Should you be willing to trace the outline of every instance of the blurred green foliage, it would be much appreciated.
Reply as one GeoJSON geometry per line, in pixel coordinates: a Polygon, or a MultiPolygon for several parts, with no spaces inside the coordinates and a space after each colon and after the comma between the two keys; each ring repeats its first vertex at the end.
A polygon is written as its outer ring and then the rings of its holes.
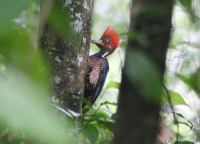
{"type": "Polygon", "coordinates": [[[5,27],[12,21],[21,14],[22,10],[23,10],[28,7],[33,0],[22,0],[19,2],[20,1],[15,1],[9,0],[5,1],[1,0],[0,3],[0,17],[1,27],[5,27]]]}
{"type": "MultiPolygon", "coordinates": [[[[62,143],[73,143],[84,142],[82,143],[101,144],[110,143],[113,137],[113,128],[116,109],[117,96],[121,78],[121,71],[124,61],[124,51],[127,38],[129,19],[128,19],[130,4],[128,0],[124,1],[106,0],[95,0],[94,21],[92,38],[100,38],[104,30],[109,26],[116,29],[119,33],[121,41],[120,48],[117,49],[114,54],[108,57],[110,69],[105,87],[97,104],[100,107],[92,107],[90,103],[87,107],[91,109],[84,119],[81,120],[72,114],[67,122],[64,118],[56,117],[49,112],[58,110],[49,103],[49,82],[47,79],[48,70],[45,69],[41,54],[37,47],[38,16],[39,12],[39,6],[36,0],[7,1],[0,0],[0,111],[1,115],[0,120],[0,143],[12,143],[19,144],[25,141],[36,143],[62,143]]],[[[179,133],[179,143],[187,144],[196,142],[200,140],[199,133],[197,130],[200,126],[196,120],[199,116],[199,97],[200,92],[199,85],[199,70],[200,64],[199,21],[200,14],[198,9],[200,5],[199,1],[195,0],[176,0],[173,9],[173,26],[167,60],[167,68],[165,76],[165,83],[168,87],[172,103],[175,107],[175,113],[180,124],[179,131],[173,123],[172,110],[169,110],[162,113],[171,124],[171,129],[175,134],[179,133]],[[191,118],[188,113],[196,113],[191,118]],[[185,106],[190,110],[184,113],[185,106]]],[[[140,77],[141,82],[146,84],[141,92],[148,93],[155,97],[156,102],[161,100],[157,99],[157,91],[161,85],[159,82],[157,74],[154,68],[147,58],[142,54],[134,53],[130,55],[135,57],[135,60],[126,72],[130,79],[137,82],[140,77]]],[[[58,9],[58,15],[56,23],[62,29],[68,30],[67,25],[68,21],[63,22],[62,18],[63,12],[58,9]]],[[[135,34],[133,37],[139,40],[145,45],[146,39],[140,34],[135,34]]],[[[164,92],[163,97],[163,107],[169,108],[166,94],[164,92]]],[[[91,45],[91,54],[99,50],[93,45],[91,45]]]]}
{"type": "MultiPolygon", "coordinates": [[[[176,0],[174,4],[173,11],[173,17],[172,22],[173,26],[169,48],[166,62],[167,66],[165,77],[165,84],[167,85],[169,93],[171,97],[172,104],[174,105],[177,118],[179,122],[179,126],[172,125],[168,124],[168,126],[171,126],[172,131],[179,136],[179,143],[194,143],[199,141],[199,132],[194,129],[199,128],[199,124],[196,119],[199,117],[199,75],[198,73],[200,65],[199,64],[199,47],[199,19],[200,15],[199,10],[200,3],[196,0],[176,0]]],[[[169,111],[163,115],[167,116],[168,121],[174,121],[170,111],[169,111]]],[[[169,107],[169,105],[165,103],[165,107],[169,107]]],[[[164,99],[168,97],[165,96],[164,99]]],[[[178,143],[178,141],[175,142],[178,143]]]]}
{"type": "MultiPolygon", "coordinates": [[[[98,140],[98,143],[108,143],[112,138],[111,128],[113,125],[113,119],[106,113],[107,109],[95,109],[84,119],[80,122],[71,112],[67,122],[64,118],[59,118],[54,116],[53,111],[57,111],[57,108],[49,104],[50,100],[49,99],[50,94],[49,91],[50,83],[47,79],[48,70],[45,67],[40,51],[37,47],[38,16],[39,12],[39,7],[38,2],[33,0],[29,1],[25,0],[21,0],[20,2],[4,1],[0,1],[0,17],[1,21],[0,26],[0,99],[0,111],[1,115],[0,122],[0,143],[7,143],[20,144],[25,142],[34,143],[43,143],[47,144],[62,143],[74,143],[81,142],[94,143],[98,140]]],[[[67,34],[68,26],[68,21],[63,22],[63,12],[59,9],[56,14],[59,16],[51,15],[57,19],[56,24],[61,30],[67,34]]],[[[65,118],[65,111],[61,111],[61,112],[65,118]]],[[[91,109],[91,103],[89,107],[91,109]]]]}

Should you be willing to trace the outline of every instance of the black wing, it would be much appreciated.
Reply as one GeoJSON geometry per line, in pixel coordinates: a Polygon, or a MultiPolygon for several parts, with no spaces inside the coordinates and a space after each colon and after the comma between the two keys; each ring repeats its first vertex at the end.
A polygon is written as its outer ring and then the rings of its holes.
{"type": "Polygon", "coordinates": [[[107,74],[109,70],[109,68],[108,59],[107,61],[106,57],[102,63],[101,69],[98,82],[96,88],[95,87],[91,102],[93,104],[96,100],[100,93],[103,87],[106,80],[107,74]]]}

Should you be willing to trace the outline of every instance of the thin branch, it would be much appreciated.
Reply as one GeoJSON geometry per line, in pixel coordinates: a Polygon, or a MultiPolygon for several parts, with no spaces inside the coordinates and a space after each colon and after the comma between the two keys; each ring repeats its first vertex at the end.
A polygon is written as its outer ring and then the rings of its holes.
{"type": "Polygon", "coordinates": [[[171,99],[169,92],[164,83],[163,82],[163,86],[165,90],[167,95],[168,101],[172,110],[173,115],[174,119],[175,126],[176,124],[177,126],[177,133],[176,138],[177,136],[177,142],[178,140],[178,132],[179,134],[178,130],[179,132],[178,120],[177,120],[175,112],[172,104],[171,99]]]}

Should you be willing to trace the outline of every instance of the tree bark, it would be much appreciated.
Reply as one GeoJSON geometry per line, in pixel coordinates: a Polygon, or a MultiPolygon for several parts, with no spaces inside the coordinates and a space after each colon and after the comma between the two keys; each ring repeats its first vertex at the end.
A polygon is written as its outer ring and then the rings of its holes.
{"type": "MultiPolygon", "coordinates": [[[[158,77],[160,84],[162,84],[165,68],[165,63],[166,53],[170,37],[171,24],[172,8],[173,0],[132,0],[131,19],[130,30],[130,34],[127,47],[126,54],[125,64],[122,73],[122,81],[119,94],[118,107],[114,132],[114,137],[113,144],[156,144],[156,137],[159,131],[159,118],[160,104],[151,99],[154,99],[151,94],[145,92],[141,87],[147,83],[137,83],[144,77],[136,78],[137,82],[132,82],[130,78],[127,74],[127,70],[132,64],[133,70],[138,70],[133,64],[141,63],[134,57],[140,57],[141,55],[136,54],[142,54],[148,60],[150,60],[152,65],[154,66],[158,73],[158,77]],[[130,56],[133,51],[134,55],[130,56]]],[[[138,75],[139,77],[143,73],[148,74],[148,71],[140,71],[138,75]]],[[[161,97],[161,85],[158,90],[159,92],[157,98],[161,97]]],[[[140,67],[140,68],[145,70],[146,69],[141,67],[145,67],[145,65],[140,67]]],[[[154,85],[154,81],[152,81],[150,85],[154,85]]],[[[144,81],[148,83],[148,80],[144,81]]]]}
{"type": "Polygon", "coordinates": [[[47,64],[50,69],[50,79],[53,84],[52,89],[52,93],[49,99],[54,103],[65,109],[70,109],[76,112],[80,112],[81,106],[81,102],[75,97],[83,97],[84,91],[85,80],[87,61],[89,54],[90,43],[91,33],[91,20],[92,16],[93,0],[75,0],[77,1],[69,0],[46,0],[41,7],[40,22],[39,26],[38,41],[41,47],[46,60],[47,64]]]}

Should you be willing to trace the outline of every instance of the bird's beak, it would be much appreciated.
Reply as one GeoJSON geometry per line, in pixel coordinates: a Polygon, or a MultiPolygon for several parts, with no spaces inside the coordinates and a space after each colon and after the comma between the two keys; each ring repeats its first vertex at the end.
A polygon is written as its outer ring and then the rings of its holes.
{"type": "Polygon", "coordinates": [[[99,40],[91,39],[91,43],[92,43],[102,46],[104,45],[101,40],[99,40]]]}

